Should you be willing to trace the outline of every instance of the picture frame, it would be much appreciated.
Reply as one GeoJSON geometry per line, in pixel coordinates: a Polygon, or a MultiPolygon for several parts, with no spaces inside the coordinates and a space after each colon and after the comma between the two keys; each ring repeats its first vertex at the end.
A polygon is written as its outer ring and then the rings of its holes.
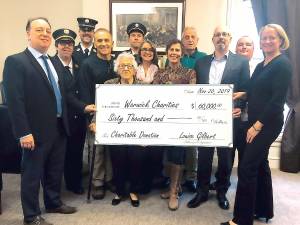
{"type": "Polygon", "coordinates": [[[110,10],[110,28],[114,44],[113,48],[114,52],[118,52],[128,50],[130,47],[128,41],[127,27],[130,23],[139,22],[146,26],[147,32],[145,36],[145,40],[148,40],[154,43],[158,52],[164,52],[167,42],[174,38],[181,39],[181,34],[184,27],[185,19],[185,0],[142,0],[138,1],[118,0],[110,0],[109,4],[110,10]]]}

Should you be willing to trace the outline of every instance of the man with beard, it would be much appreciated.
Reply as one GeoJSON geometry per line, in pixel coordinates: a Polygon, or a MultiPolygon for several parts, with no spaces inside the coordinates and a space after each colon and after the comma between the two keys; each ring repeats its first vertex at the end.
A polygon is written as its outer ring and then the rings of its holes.
{"type": "MultiPolygon", "coordinates": [[[[83,194],[84,190],[82,186],[82,164],[84,141],[85,141],[86,123],[85,116],[75,108],[69,105],[68,112],[68,117],[70,128],[70,135],[67,139],[67,144],[64,170],[64,174],[66,189],[76,194],[83,194]]],[[[59,29],[54,31],[52,36],[55,40],[55,45],[57,53],[52,59],[60,66],[61,66],[64,73],[63,77],[68,86],[69,91],[75,98],[79,100],[79,92],[78,81],[77,77],[79,72],[79,66],[72,55],[74,48],[76,33],[69,29],[59,29]]]]}
{"type": "MultiPolygon", "coordinates": [[[[117,77],[113,69],[113,59],[111,53],[113,44],[112,37],[109,31],[103,28],[100,28],[96,30],[94,37],[96,39],[94,44],[97,50],[97,54],[94,54],[89,57],[83,62],[80,70],[79,77],[80,93],[82,101],[86,103],[86,104],[95,103],[95,84],[102,84],[107,80],[117,77]]],[[[107,149],[103,146],[97,145],[95,161],[93,177],[92,184],[93,184],[92,195],[93,199],[103,199],[105,195],[105,191],[106,187],[111,188],[111,183],[112,175],[110,159],[107,149]]],[[[93,144],[93,140],[94,134],[89,131],[88,132],[89,141],[93,144]]]]}
{"type": "MultiPolygon", "coordinates": [[[[251,60],[253,56],[254,50],[254,44],[252,39],[248,36],[243,36],[238,39],[236,46],[236,54],[246,57],[249,61],[250,77],[253,72],[255,68],[257,63],[251,60]]],[[[242,157],[244,149],[246,145],[246,136],[248,128],[248,123],[247,125],[248,118],[247,109],[247,105],[242,109],[241,116],[241,120],[237,133],[236,140],[235,145],[236,143],[236,148],[238,151],[238,161],[240,161],[242,157]]],[[[212,190],[216,190],[216,182],[212,182],[214,183],[211,183],[209,189],[212,190]]],[[[233,167],[235,156],[235,149],[233,149],[232,154],[232,165],[233,167]]]]}
{"type": "Polygon", "coordinates": [[[130,24],[127,27],[128,41],[130,45],[130,49],[125,51],[133,55],[134,55],[135,59],[136,60],[138,64],[140,64],[140,60],[139,55],[138,53],[141,46],[144,41],[144,37],[147,32],[147,31],[146,27],[143,24],[135,22],[130,24]]]}
{"type": "Polygon", "coordinates": [[[90,55],[96,54],[96,50],[93,45],[94,34],[94,30],[97,23],[99,22],[93,19],[80,17],[81,18],[77,18],[78,23],[79,27],[79,32],[78,32],[81,42],[76,46],[75,47],[73,54],[73,56],[77,63],[80,65],[84,59],[85,59],[90,55]]]}
{"type": "MultiPolygon", "coordinates": [[[[215,28],[212,39],[215,49],[214,53],[206,56],[200,59],[196,62],[195,69],[197,76],[197,84],[210,84],[214,85],[223,84],[234,84],[234,92],[245,91],[247,82],[249,79],[249,64],[247,59],[241,56],[234,54],[228,50],[232,38],[230,32],[226,27],[219,26],[215,28]]],[[[192,208],[198,207],[202,203],[208,200],[209,188],[212,169],[212,164],[215,147],[199,147],[198,152],[197,193],[193,199],[189,201],[187,207],[192,208]]],[[[218,168],[215,175],[216,179],[216,190],[219,207],[223,209],[229,209],[229,202],[226,196],[227,191],[230,185],[230,180],[232,160],[232,148],[222,147],[217,147],[218,161],[218,168]]],[[[238,128],[240,119],[239,118],[241,111],[242,104],[239,102],[234,102],[233,116],[234,118],[234,128],[238,128]]],[[[237,129],[233,129],[233,136],[235,136],[237,129]]],[[[235,140],[233,140],[233,144],[235,149],[235,140]]]]}

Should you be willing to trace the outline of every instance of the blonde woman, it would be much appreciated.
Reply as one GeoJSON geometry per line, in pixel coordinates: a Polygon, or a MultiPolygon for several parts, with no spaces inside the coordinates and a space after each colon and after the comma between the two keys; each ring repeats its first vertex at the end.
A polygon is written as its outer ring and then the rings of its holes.
{"type": "Polygon", "coordinates": [[[264,61],[258,64],[250,80],[248,90],[246,94],[248,102],[248,114],[249,126],[246,139],[247,143],[243,157],[239,163],[238,172],[238,182],[235,201],[234,212],[234,218],[230,221],[220,224],[223,225],[253,225],[253,218],[264,218],[266,222],[273,217],[273,199],[271,173],[268,162],[269,148],[281,131],[283,123],[283,112],[286,95],[292,74],[291,66],[287,57],[282,54],[282,50],[286,50],[289,46],[289,40],[284,30],[280,25],[274,24],[268,24],[261,29],[260,34],[260,46],[265,56],[264,61]]]}

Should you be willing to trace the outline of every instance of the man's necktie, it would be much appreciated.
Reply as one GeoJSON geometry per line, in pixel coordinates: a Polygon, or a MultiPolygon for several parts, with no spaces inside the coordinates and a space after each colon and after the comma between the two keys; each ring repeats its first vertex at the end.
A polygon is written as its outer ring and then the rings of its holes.
{"type": "Polygon", "coordinates": [[[65,66],[66,70],[68,71],[71,76],[73,76],[72,72],[71,71],[69,66],[65,66]]]}
{"type": "Polygon", "coordinates": [[[87,47],[84,51],[85,58],[86,57],[88,57],[89,53],[89,49],[87,47]]]}
{"type": "Polygon", "coordinates": [[[57,110],[57,115],[60,117],[62,114],[62,106],[61,101],[62,97],[57,83],[56,82],[54,77],[51,71],[48,63],[47,60],[48,57],[44,55],[41,56],[41,57],[43,61],[46,68],[48,78],[52,87],[53,88],[56,100],[57,110]]]}
{"type": "Polygon", "coordinates": [[[137,63],[138,64],[142,63],[141,62],[139,54],[135,54],[133,55],[137,63]]]}

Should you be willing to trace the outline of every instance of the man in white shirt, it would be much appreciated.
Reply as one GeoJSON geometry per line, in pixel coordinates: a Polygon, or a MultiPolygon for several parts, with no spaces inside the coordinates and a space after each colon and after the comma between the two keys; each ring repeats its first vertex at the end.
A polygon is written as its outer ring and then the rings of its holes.
{"type": "MultiPolygon", "coordinates": [[[[214,53],[201,58],[196,62],[195,69],[197,76],[197,84],[210,84],[214,85],[223,84],[234,84],[234,92],[241,91],[245,91],[247,82],[249,79],[249,64],[247,59],[229,51],[229,46],[232,38],[229,29],[223,26],[219,26],[215,28],[212,39],[215,49],[214,53]]],[[[198,147],[198,160],[197,183],[197,194],[188,204],[189,209],[197,207],[204,202],[208,200],[208,197],[214,151],[214,147],[198,147]]],[[[229,209],[229,202],[226,196],[227,191],[230,185],[230,181],[232,158],[232,148],[217,147],[218,159],[218,169],[215,175],[216,177],[216,184],[217,198],[219,207],[226,210],[229,209]]],[[[235,102],[234,105],[233,115],[234,119],[234,128],[238,127],[240,112],[241,114],[241,106],[239,102],[235,102]]],[[[233,132],[235,137],[236,128],[233,132]]],[[[233,145],[235,145],[235,140],[233,140],[233,145]]]]}

